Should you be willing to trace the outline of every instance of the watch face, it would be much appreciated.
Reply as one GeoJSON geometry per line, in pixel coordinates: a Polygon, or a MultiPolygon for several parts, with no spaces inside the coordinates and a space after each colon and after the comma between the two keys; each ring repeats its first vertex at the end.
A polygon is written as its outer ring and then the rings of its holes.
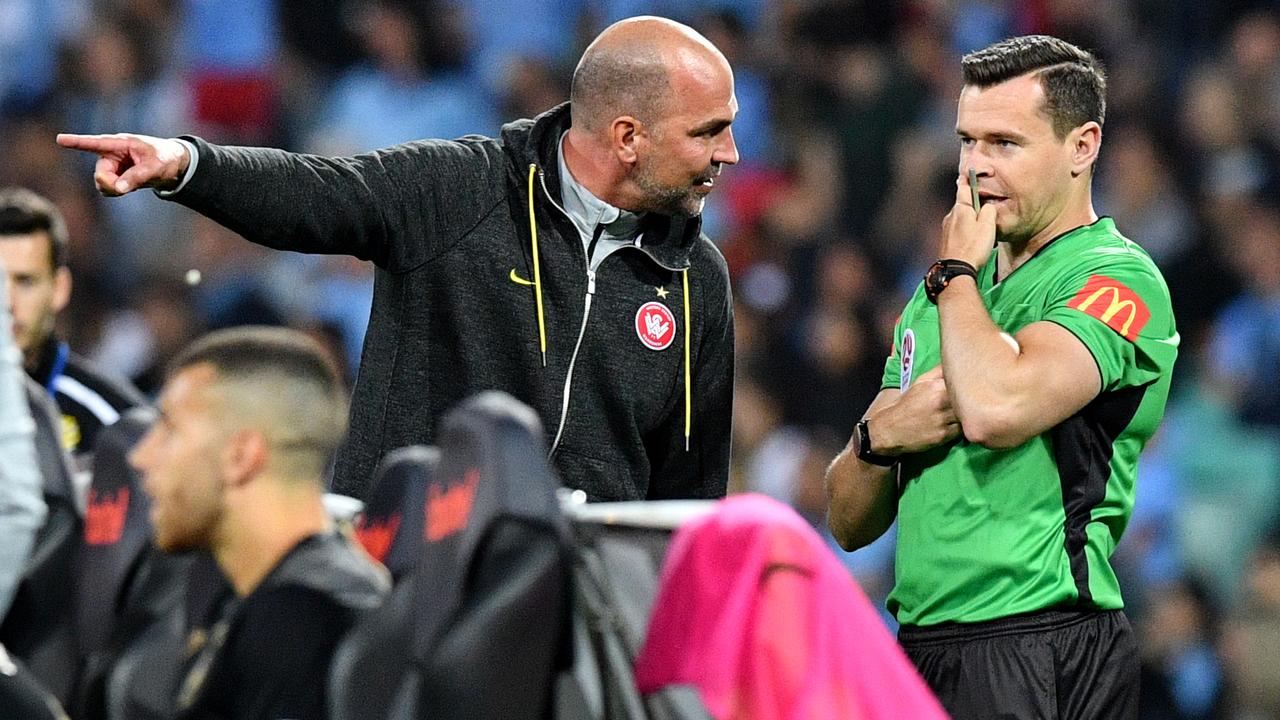
{"type": "Polygon", "coordinates": [[[966,262],[958,260],[939,260],[932,265],[925,277],[924,282],[927,298],[936,305],[938,295],[948,286],[951,279],[961,275],[968,275],[977,278],[976,269],[966,262]]]}
{"type": "Polygon", "coordinates": [[[945,288],[947,280],[944,274],[944,267],[941,262],[935,262],[929,269],[924,279],[924,282],[927,298],[936,303],[937,295],[945,288]]]}

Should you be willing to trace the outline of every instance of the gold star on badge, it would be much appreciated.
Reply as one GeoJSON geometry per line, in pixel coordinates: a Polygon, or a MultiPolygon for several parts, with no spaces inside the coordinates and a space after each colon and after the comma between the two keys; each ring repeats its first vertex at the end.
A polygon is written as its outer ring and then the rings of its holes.
{"type": "Polygon", "coordinates": [[[670,292],[664,288],[660,286],[655,287],[658,297],[662,298],[666,298],[670,292]]]}

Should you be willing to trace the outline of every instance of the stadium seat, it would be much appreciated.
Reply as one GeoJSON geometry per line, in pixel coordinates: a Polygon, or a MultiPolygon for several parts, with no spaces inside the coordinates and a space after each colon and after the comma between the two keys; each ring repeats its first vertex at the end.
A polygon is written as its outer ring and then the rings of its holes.
{"type": "Polygon", "coordinates": [[[154,422],[154,412],[139,408],[126,413],[119,422],[103,431],[96,444],[86,509],[85,529],[77,563],[75,624],[81,660],[75,695],[70,707],[77,720],[95,720],[110,717],[111,689],[129,686],[137,655],[144,654],[160,633],[165,617],[181,605],[190,557],[165,555],[151,545],[150,504],[137,473],[128,464],[127,455],[154,422]]]}
{"type": "Polygon", "coordinates": [[[540,425],[532,411],[503,393],[483,393],[447,415],[439,433],[440,461],[426,488],[422,551],[416,566],[383,608],[361,621],[339,649],[331,671],[330,714],[342,720],[467,717],[541,720],[552,716],[552,680],[569,662],[569,557],[566,528],[556,497],[558,483],[548,463],[540,425]]]}
{"type": "Polygon", "coordinates": [[[340,712],[331,712],[334,717],[354,717],[358,711],[364,717],[408,717],[413,707],[407,698],[394,698],[387,689],[393,682],[370,682],[367,678],[401,679],[408,670],[414,594],[400,582],[410,576],[422,553],[427,487],[439,462],[439,450],[430,447],[414,446],[390,452],[380,464],[364,510],[355,527],[356,536],[368,553],[388,568],[397,589],[381,608],[368,616],[353,629],[333,660],[330,683],[345,690],[335,701],[348,703],[340,712]],[[391,706],[398,700],[403,704],[398,710],[391,706]]]}
{"type": "Polygon", "coordinates": [[[131,579],[149,544],[151,526],[148,516],[149,502],[142,488],[139,476],[127,463],[127,454],[148,430],[155,417],[151,411],[138,409],[127,413],[119,422],[103,431],[96,444],[86,507],[85,526],[77,566],[76,627],[82,656],[88,657],[101,652],[111,636],[131,579]]]}
{"type": "Polygon", "coordinates": [[[130,639],[127,650],[117,658],[104,687],[105,717],[111,720],[170,720],[175,712],[177,692],[187,658],[199,648],[224,606],[233,596],[232,589],[211,555],[205,552],[194,552],[177,559],[152,550],[159,556],[182,562],[165,591],[166,601],[148,625],[130,639]]]}
{"type": "Polygon", "coordinates": [[[370,556],[382,563],[391,574],[397,590],[380,609],[369,615],[353,629],[333,660],[331,675],[331,685],[344,691],[330,702],[346,702],[341,711],[330,712],[333,717],[387,717],[411,717],[412,705],[411,699],[393,697],[387,689],[408,672],[414,594],[400,582],[410,576],[422,553],[427,487],[439,463],[439,451],[433,447],[413,446],[390,452],[380,464],[364,509],[355,526],[356,536],[370,556]],[[371,683],[369,678],[384,678],[371,683]],[[392,707],[398,700],[401,708],[392,707]]]}
{"type": "Polygon", "coordinates": [[[328,692],[328,715],[335,720],[408,720],[414,717],[415,698],[410,693],[417,685],[411,682],[412,666],[410,655],[412,639],[414,593],[410,589],[412,582],[405,582],[396,586],[391,595],[381,607],[359,620],[336,650],[330,669],[328,692]]]}
{"type": "Polygon", "coordinates": [[[61,422],[55,405],[44,389],[33,383],[27,383],[28,401],[36,427],[36,448],[43,479],[47,515],[44,525],[37,534],[35,547],[27,563],[12,604],[0,627],[0,641],[14,657],[22,660],[33,676],[63,704],[68,700],[73,688],[77,657],[73,618],[74,592],[70,581],[82,524],[74,499],[71,462],[61,445],[61,422]]]}
{"type": "Polygon", "coordinates": [[[566,511],[571,521],[575,552],[574,666],[560,676],[557,689],[557,720],[706,720],[711,717],[692,688],[674,686],[645,697],[637,689],[632,669],[643,642],[659,581],[660,569],[673,531],[686,522],[710,513],[716,503],[710,501],[658,501],[586,504],[566,503],[566,511]]]}
{"type": "Polygon", "coordinates": [[[9,657],[3,646],[0,646],[0,718],[8,718],[26,720],[68,720],[68,717],[57,700],[21,663],[9,657]]]}
{"type": "Polygon", "coordinates": [[[370,555],[388,569],[397,584],[417,563],[422,552],[426,490],[439,461],[439,450],[430,447],[414,446],[392,451],[380,463],[362,514],[356,523],[355,532],[361,544],[370,555]]]}

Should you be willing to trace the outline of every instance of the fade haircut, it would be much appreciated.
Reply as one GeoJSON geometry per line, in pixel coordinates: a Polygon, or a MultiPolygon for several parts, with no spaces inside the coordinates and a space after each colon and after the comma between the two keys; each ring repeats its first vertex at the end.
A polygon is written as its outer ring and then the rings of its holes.
{"type": "Polygon", "coordinates": [[[962,60],[963,79],[966,85],[986,88],[1036,70],[1045,95],[1043,113],[1048,117],[1059,141],[1073,129],[1091,120],[1103,126],[1105,115],[1106,76],[1102,64],[1093,54],[1059,38],[1042,35],[1011,37],[965,56],[962,60]]]}
{"type": "Polygon", "coordinates": [[[593,132],[603,130],[608,122],[621,115],[629,115],[649,124],[666,113],[670,97],[670,81],[668,68],[660,52],[655,49],[632,47],[624,51],[608,48],[590,48],[584,53],[573,75],[570,95],[572,124],[593,132]]]}
{"type": "Polygon", "coordinates": [[[68,234],[63,216],[51,201],[28,189],[16,187],[0,188],[0,242],[6,236],[27,235],[43,231],[50,240],[50,267],[54,270],[68,265],[68,234]]]}
{"type": "Polygon", "coordinates": [[[346,392],[335,362],[319,343],[300,331],[277,327],[239,327],[213,332],[195,341],[175,358],[169,368],[169,377],[182,370],[205,363],[212,366],[216,375],[214,386],[225,415],[246,426],[256,426],[267,438],[279,467],[289,476],[317,479],[323,475],[346,430],[346,392]]]}

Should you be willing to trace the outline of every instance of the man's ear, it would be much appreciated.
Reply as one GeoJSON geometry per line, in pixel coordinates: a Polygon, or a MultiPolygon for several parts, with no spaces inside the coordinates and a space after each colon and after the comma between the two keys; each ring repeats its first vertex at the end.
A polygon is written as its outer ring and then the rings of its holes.
{"type": "Polygon", "coordinates": [[[261,473],[266,464],[269,454],[269,444],[263,433],[254,429],[242,429],[233,433],[225,444],[222,455],[223,469],[228,485],[235,487],[243,486],[261,473]]]}
{"type": "Polygon", "coordinates": [[[647,132],[642,122],[631,116],[621,116],[614,119],[610,127],[611,148],[620,162],[625,166],[630,167],[634,166],[638,158],[638,144],[644,141],[647,136],[647,132]]]}
{"type": "Polygon", "coordinates": [[[1100,125],[1093,121],[1089,121],[1072,131],[1069,137],[1071,148],[1072,175],[1076,176],[1088,172],[1097,160],[1100,150],[1102,133],[1100,125]]]}
{"type": "Polygon", "coordinates": [[[53,284],[52,309],[55,314],[60,313],[69,303],[72,291],[72,277],[68,267],[65,266],[56,268],[54,272],[53,284]]]}

